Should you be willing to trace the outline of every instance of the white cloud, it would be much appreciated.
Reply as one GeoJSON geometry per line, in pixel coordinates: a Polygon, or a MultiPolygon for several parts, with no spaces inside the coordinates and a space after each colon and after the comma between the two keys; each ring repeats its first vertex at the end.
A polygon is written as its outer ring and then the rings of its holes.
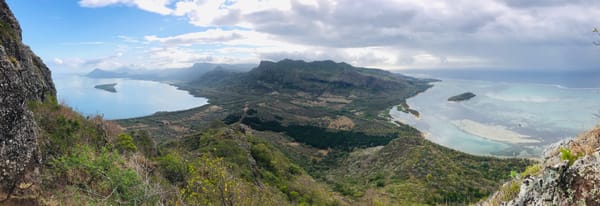
{"type": "Polygon", "coordinates": [[[197,32],[184,34],[176,36],[168,37],[161,38],[153,35],[144,37],[145,40],[151,42],[159,42],[164,44],[175,45],[188,45],[202,43],[225,43],[230,42],[250,36],[254,32],[237,30],[226,31],[219,29],[212,29],[202,32],[197,32]]]}
{"type": "Polygon", "coordinates": [[[181,68],[188,67],[198,62],[219,63],[248,63],[250,62],[255,63],[259,60],[255,58],[232,58],[227,55],[220,55],[214,52],[204,52],[188,48],[168,47],[155,47],[145,51],[147,57],[139,64],[143,67],[154,69],[159,68],[181,68]]]}
{"type": "Polygon", "coordinates": [[[163,15],[170,15],[174,11],[166,6],[173,0],[80,0],[79,3],[82,7],[92,7],[90,8],[98,7],[102,7],[117,4],[123,4],[133,6],[135,6],[140,9],[151,12],[157,13],[163,15]]]}
{"type": "Polygon", "coordinates": [[[54,58],[53,62],[58,65],[62,65],[64,62],[62,59],[58,58],[54,58]]]}
{"type": "Polygon", "coordinates": [[[136,38],[124,35],[119,35],[116,37],[126,43],[140,43],[141,41],[136,38]]]}
{"type": "Polygon", "coordinates": [[[88,42],[64,42],[60,44],[65,45],[72,46],[75,45],[101,45],[105,44],[105,42],[95,41],[92,41],[88,42]]]}
{"type": "MultiPolygon", "coordinates": [[[[211,26],[215,29],[172,36],[146,35],[143,41],[149,44],[159,44],[162,48],[175,49],[175,54],[182,58],[181,62],[199,61],[217,56],[226,57],[229,50],[244,57],[265,58],[332,59],[364,66],[376,66],[385,68],[428,67],[527,67],[546,68],[587,67],[600,64],[600,59],[588,54],[591,43],[591,29],[599,24],[597,19],[600,15],[600,1],[584,0],[538,0],[526,1],[504,0],[431,0],[427,1],[409,0],[373,0],[367,1],[345,0],[80,0],[80,6],[97,7],[122,4],[165,15],[186,17],[190,24],[202,27],[211,26]],[[212,51],[188,49],[181,47],[201,47],[207,45],[221,45],[212,51]],[[226,30],[224,26],[236,28],[240,29],[226,30]]],[[[178,60],[164,57],[165,61],[178,60]]],[[[175,61],[163,64],[174,65],[175,61]]]]}
{"type": "Polygon", "coordinates": [[[55,58],[50,61],[46,61],[53,70],[54,71],[71,73],[76,71],[76,73],[89,71],[96,68],[109,69],[114,69],[122,67],[131,63],[131,62],[123,58],[124,53],[116,52],[115,54],[106,56],[91,58],[70,57],[64,58],[55,58]]]}

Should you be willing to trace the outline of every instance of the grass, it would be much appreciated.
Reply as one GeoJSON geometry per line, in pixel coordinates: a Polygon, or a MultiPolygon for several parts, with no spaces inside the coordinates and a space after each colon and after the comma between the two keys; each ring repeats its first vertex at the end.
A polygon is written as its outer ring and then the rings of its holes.
{"type": "Polygon", "coordinates": [[[32,102],[28,105],[34,113],[37,122],[41,129],[40,148],[44,162],[42,162],[42,175],[44,179],[40,189],[56,197],[51,199],[59,204],[122,204],[130,205],[137,204],[156,204],[161,198],[159,193],[153,194],[153,187],[148,180],[136,166],[131,164],[131,153],[135,152],[136,148],[132,141],[131,136],[121,133],[118,127],[112,123],[104,121],[99,117],[85,118],[64,105],[59,105],[53,97],[44,102],[32,102]]]}
{"type": "MultiPolygon", "coordinates": [[[[516,159],[502,159],[472,156],[436,145],[422,138],[419,131],[407,125],[391,123],[386,115],[380,115],[383,111],[401,103],[407,98],[430,87],[426,82],[415,82],[411,87],[392,87],[375,92],[367,89],[345,85],[330,85],[329,80],[300,73],[291,75],[277,72],[244,78],[237,74],[222,81],[228,84],[214,86],[179,85],[195,95],[209,98],[211,105],[184,111],[158,114],[148,117],[118,121],[121,125],[132,131],[146,130],[160,142],[164,142],[163,151],[179,151],[185,159],[192,160],[199,154],[209,153],[212,158],[221,158],[226,163],[230,174],[244,181],[253,182],[259,181],[274,188],[273,194],[283,195],[287,200],[297,203],[314,203],[315,195],[304,187],[294,187],[294,183],[303,178],[316,179],[320,188],[328,195],[337,194],[343,196],[342,200],[355,204],[452,204],[473,203],[487,196],[509,178],[507,174],[512,170],[522,170],[532,161],[516,159]],[[341,116],[347,117],[355,124],[350,130],[332,130],[324,119],[335,119],[341,116]],[[237,132],[250,133],[254,135],[229,135],[221,129],[210,127],[216,121],[223,121],[229,125],[218,127],[233,128],[237,132]],[[349,155],[374,146],[383,147],[379,151],[364,155],[349,155]],[[323,96],[335,96],[346,100],[334,102],[321,101],[323,96]],[[173,126],[190,128],[188,133],[171,130],[173,126]],[[263,79],[256,82],[246,78],[263,79]],[[330,189],[322,189],[322,182],[330,189]],[[251,157],[256,163],[246,161],[251,157]],[[169,126],[160,123],[169,121],[169,126]],[[237,137],[246,136],[244,140],[237,137]]],[[[368,71],[368,77],[381,76],[376,72],[368,71]]],[[[364,88],[381,88],[375,83],[364,88]]]]}
{"type": "Polygon", "coordinates": [[[574,154],[570,149],[564,148],[560,148],[560,159],[564,161],[565,160],[569,161],[568,162],[568,165],[571,166],[575,161],[576,160],[583,156],[583,153],[579,152],[581,153],[574,154]]]}
{"type": "Polygon", "coordinates": [[[41,201],[61,205],[150,205],[165,204],[172,205],[181,204],[194,205],[198,204],[241,205],[337,205],[339,201],[330,196],[331,192],[325,185],[316,182],[299,166],[292,162],[281,152],[262,139],[245,135],[239,127],[214,124],[212,128],[178,140],[155,145],[147,133],[140,131],[126,134],[113,124],[98,117],[85,118],[64,105],[58,105],[54,99],[50,97],[51,101],[30,103],[30,107],[34,113],[42,134],[41,145],[44,159],[42,171],[43,180],[41,201]]]}

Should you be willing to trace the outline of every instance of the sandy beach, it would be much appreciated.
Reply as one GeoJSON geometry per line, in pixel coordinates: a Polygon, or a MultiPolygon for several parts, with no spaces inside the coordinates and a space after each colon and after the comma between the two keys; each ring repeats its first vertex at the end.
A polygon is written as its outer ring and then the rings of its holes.
{"type": "Polygon", "coordinates": [[[507,129],[503,126],[492,125],[488,125],[466,119],[461,120],[455,120],[451,123],[461,130],[467,133],[491,140],[510,143],[514,144],[529,143],[539,143],[540,141],[535,139],[531,139],[531,137],[527,135],[520,134],[516,132],[507,129]]]}

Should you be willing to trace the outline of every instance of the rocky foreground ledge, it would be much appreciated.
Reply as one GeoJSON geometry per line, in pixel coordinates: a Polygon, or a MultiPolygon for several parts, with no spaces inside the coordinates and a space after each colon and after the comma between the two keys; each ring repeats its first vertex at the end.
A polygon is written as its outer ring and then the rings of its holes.
{"type": "Polygon", "coordinates": [[[520,206],[529,205],[556,205],[560,206],[565,205],[600,205],[600,125],[594,129],[573,139],[563,141],[552,145],[546,150],[543,161],[538,165],[534,165],[524,172],[520,174],[516,174],[513,180],[503,185],[503,187],[486,201],[478,204],[486,206],[491,205],[516,205],[520,206]]]}
{"type": "Polygon", "coordinates": [[[38,56],[22,43],[21,29],[17,21],[4,0],[0,0],[0,133],[0,205],[10,205],[7,199],[30,194],[35,192],[39,178],[39,166],[41,159],[38,149],[38,128],[31,112],[28,108],[28,102],[54,98],[56,93],[51,78],[50,71],[38,56]]]}

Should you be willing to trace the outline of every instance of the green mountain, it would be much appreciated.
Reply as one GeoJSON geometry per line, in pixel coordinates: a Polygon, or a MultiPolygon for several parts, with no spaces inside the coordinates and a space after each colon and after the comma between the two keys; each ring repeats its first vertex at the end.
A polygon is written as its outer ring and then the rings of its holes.
{"type": "MultiPolygon", "coordinates": [[[[387,111],[407,98],[429,88],[431,80],[418,79],[394,74],[381,70],[354,67],[348,64],[329,61],[308,62],[288,60],[277,62],[264,61],[247,73],[233,73],[218,71],[208,73],[189,83],[178,85],[194,94],[210,98],[210,105],[185,111],[158,114],[154,116],[117,121],[130,131],[145,131],[159,141],[170,142],[174,139],[210,129],[208,125],[214,125],[215,121],[225,123],[227,128],[237,128],[265,141],[292,162],[299,166],[318,182],[327,187],[340,204],[381,204],[385,205],[444,204],[462,204],[466,202],[475,202],[487,196],[503,181],[509,178],[510,171],[523,169],[531,161],[472,156],[436,145],[423,138],[418,130],[405,125],[391,123],[387,111]]],[[[258,176],[258,181],[265,176],[258,176]]]]}
{"type": "Polygon", "coordinates": [[[492,192],[514,170],[521,170],[532,161],[473,156],[439,146],[423,138],[419,131],[406,125],[390,122],[387,111],[407,98],[427,89],[430,81],[393,74],[382,70],[353,67],[347,64],[328,61],[310,62],[287,60],[276,62],[261,62],[259,66],[245,73],[217,69],[178,84],[181,88],[210,99],[209,105],[184,111],[161,113],[147,117],[105,122],[101,116],[84,117],[66,106],[57,103],[50,73],[42,61],[21,43],[20,27],[4,1],[0,1],[0,84],[1,89],[0,129],[0,204],[5,205],[437,205],[459,205],[476,202],[492,192]]]}

